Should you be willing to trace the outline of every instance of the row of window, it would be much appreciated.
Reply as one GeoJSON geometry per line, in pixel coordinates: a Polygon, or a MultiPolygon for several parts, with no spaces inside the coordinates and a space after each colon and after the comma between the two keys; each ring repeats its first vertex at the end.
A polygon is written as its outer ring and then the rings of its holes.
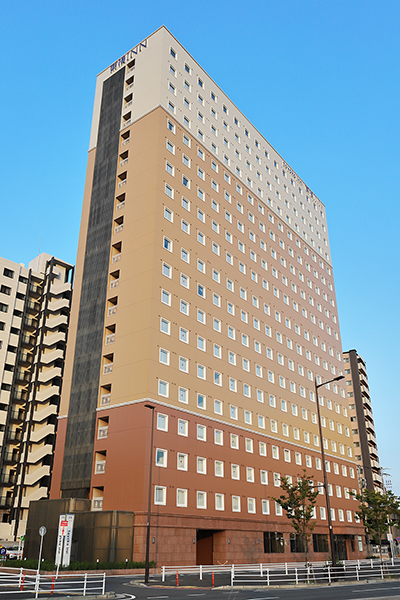
{"type": "MultiPolygon", "coordinates": [[[[329,261],[329,254],[309,236],[307,231],[303,229],[302,234],[304,239],[309,242],[312,247],[318,247],[318,252],[329,261]]],[[[304,226],[308,226],[311,233],[315,233],[318,239],[323,241],[326,247],[328,244],[327,238],[321,236],[320,232],[314,226],[312,220],[309,224],[302,214],[301,221],[304,226]]],[[[300,233],[300,228],[297,222],[292,223],[292,218],[286,210],[285,215],[278,204],[275,209],[281,217],[286,217],[286,221],[296,232],[300,233]]],[[[281,192],[276,189],[275,191],[277,202],[283,201],[286,208],[289,209],[289,201],[286,197],[281,197],[281,192]]],[[[200,125],[197,129],[197,137],[203,144],[206,137],[200,125]]],[[[183,115],[183,124],[190,130],[192,126],[192,121],[185,115],[183,115]]],[[[230,142],[227,137],[223,137],[223,144],[229,155],[230,146],[230,142]]],[[[172,114],[176,114],[176,105],[169,100],[168,107],[172,114]]],[[[218,146],[211,140],[211,148],[214,154],[218,156],[218,146]]],[[[225,164],[231,168],[229,156],[224,151],[223,158],[225,164]]],[[[169,130],[175,134],[175,124],[168,120],[167,125],[169,130]]],[[[236,166],[235,174],[243,179],[243,173],[240,167],[236,166]]],[[[262,199],[264,194],[262,188],[258,185],[256,192],[258,196],[262,199]]],[[[253,188],[253,181],[246,175],[246,184],[250,189],[253,188]]],[[[205,121],[202,111],[198,111],[198,119],[203,125],[205,121]]],[[[242,186],[236,181],[236,191],[242,194],[243,190],[242,186]]],[[[240,151],[235,149],[235,157],[241,161],[240,151]]],[[[257,178],[261,183],[262,178],[261,174],[256,168],[257,178]]],[[[293,212],[296,217],[300,216],[297,208],[293,207],[293,212]]],[[[211,123],[211,131],[216,135],[217,131],[214,125],[211,123]]],[[[268,195],[267,203],[273,208],[273,203],[268,195]]],[[[271,183],[267,180],[267,189],[272,190],[271,183]]],[[[283,187],[285,193],[290,194],[285,183],[283,187]]],[[[301,202],[302,211],[305,213],[306,209],[305,205],[301,202]]],[[[275,183],[279,185],[279,178],[275,174],[275,183]]],[[[250,148],[246,143],[246,151],[250,154],[250,148]]],[[[315,223],[319,224],[319,218],[315,215],[315,223]]],[[[292,199],[296,202],[296,196],[292,192],[292,199]]],[[[190,140],[186,134],[184,134],[184,138],[188,138],[190,146],[190,140]]],[[[311,219],[311,213],[308,208],[308,214],[311,219]]],[[[306,196],[307,201],[310,202],[309,196],[306,196]]],[[[269,166],[265,168],[269,173],[269,166]]],[[[326,231],[325,224],[322,231],[326,231]]],[[[236,133],[237,141],[239,138],[236,133]]],[[[323,217],[322,210],[320,215],[323,217]]],[[[302,192],[301,188],[298,189],[302,192]]]]}
{"type": "MultiPolygon", "coordinates": [[[[225,511],[225,493],[219,493],[212,494],[204,491],[195,490],[196,506],[197,509],[207,509],[207,496],[214,496],[214,509],[220,511],[225,511]]],[[[231,508],[232,512],[242,512],[242,504],[244,504],[249,514],[256,514],[257,510],[256,502],[256,498],[231,495],[231,508]]],[[[167,505],[167,487],[158,485],[154,489],[154,505],[167,505]]],[[[188,507],[188,503],[189,489],[177,488],[176,492],[176,507],[188,507]]],[[[261,499],[261,514],[270,515],[270,500],[266,499],[261,499]]],[[[273,502],[275,509],[275,516],[283,516],[282,508],[278,503],[273,502]]],[[[342,522],[345,520],[344,515],[345,513],[343,509],[337,509],[338,520],[342,522]]],[[[321,520],[326,520],[326,511],[325,507],[320,507],[320,516],[321,520]]],[[[349,523],[353,521],[353,515],[352,511],[346,510],[346,518],[349,523]]],[[[336,509],[331,508],[331,520],[336,521],[336,509]]],[[[317,519],[317,512],[314,508],[313,518],[317,519]]],[[[357,521],[355,513],[354,518],[357,521]]]]}
{"type": "MultiPolygon", "coordinates": [[[[265,214],[264,204],[255,202],[253,197],[247,193],[248,202],[254,207],[258,204],[258,212],[263,215],[265,214]]],[[[175,155],[175,145],[167,138],[166,143],[167,150],[175,155]]],[[[191,159],[183,152],[182,157],[183,164],[191,169],[191,159]]],[[[197,154],[200,159],[204,161],[206,156],[204,151],[199,145],[197,148],[197,154]]],[[[211,167],[214,172],[218,173],[219,169],[218,163],[211,158],[211,167]]],[[[225,189],[224,193],[224,197],[232,206],[232,198],[229,192],[225,189]]],[[[183,138],[184,143],[189,147],[191,146],[191,139],[184,133],[183,138]]],[[[243,204],[237,200],[236,205],[238,211],[244,215],[243,204]]],[[[248,216],[251,223],[256,224],[257,219],[255,218],[254,214],[248,211],[248,216]]],[[[229,184],[231,183],[231,177],[229,173],[224,172],[224,181],[229,184]]],[[[199,175],[204,181],[204,169],[197,165],[199,175]]],[[[271,223],[275,223],[275,216],[268,211],[268,218],[271,223]]],[[[213,209],[219,212],[219,203],[213,199],[213,209]]],[[[293,240],[293,235],[291,230],[287,227],[287,235],[289,240],[293,240]]],[[[307,245],[303,244],[304,251],[307,256],[310,256],[310,251],[307,245]]],[[[265,224],[259,221],[259,229],[265,233],[265,224]]],[[[283,232],[284,228],[281,222],[277,220],[278,229],[283,232]]],[[[167,169],[170,174],[174,174],[174,168],[171,164],[167,169]]],[[[294,237],[297,248],[301,248],[300,240],[294,237]]],[[[322,260],[318,258],[320,267],[323,271],[325,266],[322,260]]],[[[317,258],[312,250],[311,255],[314,262],[317,263],[317,258]]],[[[280,239],[280,247],[284,249],[285,243],[280,239]]],[[[330,276],[331,270],[327,264],[326,271],[330,276]]],[[[171,121],[170,127],[175,133],[175,127],[171,121]]],[[[289,254],[293,257],[293,251],[288,246],[289,254]]],[[[310,267],[306,261],[306,267],[309,272],[312,272],[310,267]]],[[[217,188],[218,185],[215,181],[214,191],[219,191],[217,188]]],[[[298,256],[298,262],[302,265],[302,258],[298,256]]],[[[270,232],[272,238],[275,242],[275,234],[270,232]]],[[[321,275],[322,282],[326,283],[323,275],[321,275]]],[[[239,185],[238,191],[242,194],[242,190],[239,185]]],[[[232,214],[227,220],[231,222],[232,214]]],[[[270,198],[268,198],[268,204],[271,205],[270,198]]],[[[185,187],[190,187],[190,185],[185,185],[185,187]]]]}
{"type": "MultiPolygon", "coordinates": [[[[249,348],[253,342],[255,351],[261,354],[262,350],[262,343],[255,339],[251,340],[250,336],[239,329],[227,323],[226,326],[226,334],[230,340],[240,342],[244,347],[249,348]]],[[[312,353],[300,344],[293,344],[293,341],[276,330],[276,341],[283,345],[285,337],[287,349],[295,350],[299,356],[305,355],[307,360],[312,361],[312,353]]],[[[273,329],[255,317],[253,319],[253,326],[256,331],[263,332],[267,338],[272,338],[273,329]]],[[[161,289],[161,302],[170,307],[172,306],[172,293],[165,289],[161,289]]],[[[179,309],[182,314],[189,316],[191,303],[179,298],[179,309]]],[[[222,333],[223,329],[223,322],[218,317],[212,317],[212,327],[215,332],[222,333]]],[[[206,311],[197,307],[197,321],[205,326],[207,320],[206,311]]],[[[205,299],[207,294],[206,286],[197,283],[197,294],[200,298],[205,299]]],[[[323,368],[328,372],[328,364],[326,360],[321,361],[318,355],[314,353],[314,358],[315,364],[319,366],[322,364],[323,368]]],[[[345,398],[344,390],[335,383],[331,386],[335,394],[339,393],[345,398]]],[[[165,319],[161,324],[162,329],[166,334],[170,329],[170,322],[165,319]]],[[[279,386],[286,389],[286,378],[279,375],[279,386]]],[[[268,358],[273,359],[273,353],[271,349],[265,345],[266,354],[268,358]]],[[[273,371],[268,370],[268,378],[271,383],[275,382],[273,371]]],[[[279,364],[284,364],[284,355],[278,352],[277,356],[279,364]]],[[[306,397],[305,387],[301,386],[299,391],[302,397],[306,397]]],[[[288,359],[288,365],[294,372],[294,360],[288,359]]],[[[184,326],[179,329],[184,339],[187,330],[184,326]]],[[[229,357],[231,364],[235,365],[235,352],[229,357]]],[[[313,392],[309,391],[310,399],[313,399],[313,392]]],[[[335,366],[331,365],[331,372],[334,373],[335,366]]],[[[296,385],[292,382],[291,391],[296,392],[292,387],[296,385]]],[[[221,347],[216,343],[217,350],[221,347]]],[[[189,335],[187,335],[187,340],[189,340],[189,335]]],[[[201,335],[199,340],[203,339],[201,335]]],[[[309,369],[306,370],[311,373],[309,369]]]]}

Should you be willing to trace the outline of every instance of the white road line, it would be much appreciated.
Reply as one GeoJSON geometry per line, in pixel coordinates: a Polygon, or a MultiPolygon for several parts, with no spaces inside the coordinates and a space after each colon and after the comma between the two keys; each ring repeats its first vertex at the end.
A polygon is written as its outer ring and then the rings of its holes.
{"type": "MultiPolygon", "coordinates": [[[[384,591],[388,589],[400,589],[400,586],[391,587],[387,587],[384,583],[384,588],[372,589],[368,589],[368,592],[380,592],[384,591]]],[[[365,587],[364,589],[360,590],[352,590],[353,593],[365,593],[366,591],[365,587]]]]}
{"type": "Polygon", "coordinates": [[[207,595],[204,593],[199,593],[197,594],[187,594],[188,597],[192,597],[203,596],[207,595]]]}

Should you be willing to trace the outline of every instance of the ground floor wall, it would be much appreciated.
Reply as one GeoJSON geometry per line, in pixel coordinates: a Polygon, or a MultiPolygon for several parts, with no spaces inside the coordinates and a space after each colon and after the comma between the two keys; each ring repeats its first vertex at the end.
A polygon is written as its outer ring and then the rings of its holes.
{"type": "MultiPolygon", "coordinates": [[[[175,516],[177,515],[153,515],[151,521],[150,542],[150,560],[154,560],[159,568],[163,565],[234,564],[304,561],[304,553],[292,551],[293,545],[293,529],[289,523],[275,522],[266,518],[252,521],[224,518],[218,519],[175,516]],[[269,552],[265,544],[265,533],[279,533],[284,542],[276,545],[277,552],[269,552]]],[[[342,525],[334,526],[336,559],[360,559],[366,556],[365,538],[362,527],[356,524],[352,527],[342,525]]],[[[135,529],[133,553],[133,560],[143,560],[145,553],[145,546],[147,515],[135,513],[135,529]]],[[[328,528],[321,526],[316,526],[313,532],[316,536],[325,536],[327,551],[314,551],[313,539],[311,534],[308,546],[308,561],[330,560],[330,551],[328,547],[328,528]]]]}
{"type": "MultiPolygon", "coordinates": [[[[157,513],[152,512],[150,524],[150,560],[155,561],[158,567],[165,565],[226,564],[241,564],[304,561],[304,553],[299,552],[290,523],[281,519],[279,523],[268,516],[262,519],[248,520],[224,517],[219,518],[157,513]]],[[[26,536],[25,555],[28,559],[37,557],[40,539],[38,530],[43,524],[47,529],[43,549],[43,558],[54,560],[60,514],[75,513],[71,560],[86,561],[145,561],[146,550],[147,512],[107,511],[92,511],[90,501],[81,499],[40,500],[31,504],[26,536]]],[[[364,558],[366,554],[365,540],[362,527],[356,523],[351,526],[338,524],[333,526],[336,540],[336,559],[353,559],[364,558]]],[[[327,526],[316,525],[312,535],[318,536],[317,545],[311,536],[308,546],[308,560],[326,560],[330,558],[327,526]]]]}

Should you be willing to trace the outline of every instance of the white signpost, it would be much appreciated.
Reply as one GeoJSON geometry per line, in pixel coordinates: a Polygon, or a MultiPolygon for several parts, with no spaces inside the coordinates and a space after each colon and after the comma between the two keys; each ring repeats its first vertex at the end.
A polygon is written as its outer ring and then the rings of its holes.
{"type": "Polygon", "coordinates": [[[62,514],[59,518],[59,525],[55,559],[55,563],[57,566],[57,575],[60,565],[67,567],[70,563],[72,540],[74,518],[74,514],[62,514]]]}

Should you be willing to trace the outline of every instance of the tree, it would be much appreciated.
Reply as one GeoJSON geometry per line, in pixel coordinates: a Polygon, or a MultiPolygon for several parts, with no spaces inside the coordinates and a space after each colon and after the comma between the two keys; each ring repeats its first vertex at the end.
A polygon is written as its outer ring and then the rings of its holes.
{"type": "Polygon", "coordinates": [[[282,508],[286,513],[287,518],[289,519],[297,535],[300,536],[303,545],[305,556],[305,561],[307,564],[308,552],[308,546],[310,535],[314,528],[316,523],[312,520],[319,490],[315,490],[313,483],[310,480],[305,469],[303,469],[303,476],[298,476],[296,484],[292,484],[288,477],[282,477],[281,482],[281,489],[286,493],[277,498],[273,498],[282,508]]]}
{"type": "Polygon", "coordinates": [[[397,524],[400,519],[400,499],[391,492],[382,493],[364,488],[359,494],[352,494],[360,503],[356,514],[363,523],[366,534],[377,544],[379,544],[380,552],[380,558],[382,563],[382,536],[387,533],[390,527],[397,524]]]}

